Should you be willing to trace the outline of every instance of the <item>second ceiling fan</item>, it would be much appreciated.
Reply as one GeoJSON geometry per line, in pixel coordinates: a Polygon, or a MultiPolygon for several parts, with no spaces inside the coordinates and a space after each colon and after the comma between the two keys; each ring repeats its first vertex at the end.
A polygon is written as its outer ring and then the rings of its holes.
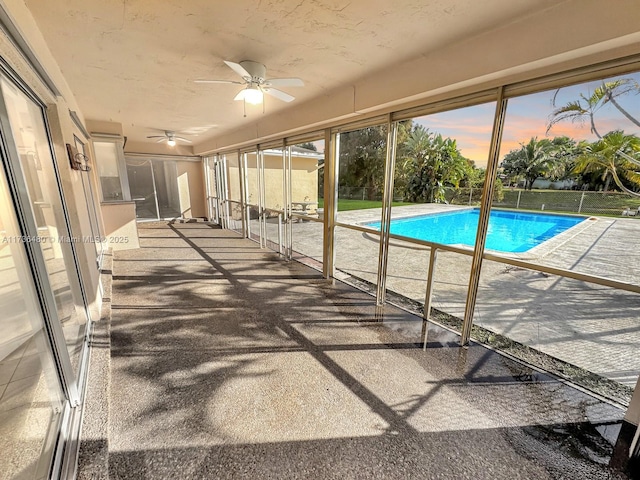
{"type": "Polygon", "coordinates": [[[270,79],[266,78],[266,67],[262,64],[251,61],[243,61],[236,63],[228,61],[223,62],[228,66],[242,78],[242,81],[217,80],[195,80],[195,83],[216,83],[245,85],[245,88],[237,94],[234,100],[242,100],[248,103],[255,105],[262,103],[264,93],[286,102],[291,102],[295,97],[273,87],[300,87],[304,86],[304,82],[298,78],[274,78],[270,79]]]}
{"type": "Polygon", "coordinates": [[[172,131],[165,130],[163,135],[157,135],[147,136],[147,138],[152,139],[158,139],[155,143],[161,143],[165,142],[172,147],[176,145],[178,141],[190,144],[193,142],[188,139],[178,136],[172,131]]]}

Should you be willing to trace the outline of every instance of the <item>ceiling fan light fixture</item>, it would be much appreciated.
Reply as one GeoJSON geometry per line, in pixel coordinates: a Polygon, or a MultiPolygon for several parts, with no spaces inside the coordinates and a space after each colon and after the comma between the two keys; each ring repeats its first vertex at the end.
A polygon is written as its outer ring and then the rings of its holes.
{"type": "Polygon", "coordinates": [[[265,65],[257,62],[245,60],[238,63],[224,60],[224,63],[241,77],[242,81],[224,80],[195,80],[196,83],[212,83],[235,84],[246,86],[235,95],[234,100],[243,102],[244,113],[246,117],[246,104],[256,105],[263,104],[263,114],[264,112],[264,94],[265,94],[285,102],[289,102],[294,101],[295,97],[274,87],[304,87],[304,81],[299,78],[267,78],[265,65]]]}
{"type": "Polygon", "coordinates": [[[176,145],[176,141],[172,138],[171,138],[167,140],[167,145],[171,147],[175,146],[176,145]]]}
{"type": "Polygon", "coordinates": [[[250,86],[243,90],[244,94],[244,100],[248,103],[253,105],[257,105],[263,103],[263,93],[258,87],[250,86]]]}

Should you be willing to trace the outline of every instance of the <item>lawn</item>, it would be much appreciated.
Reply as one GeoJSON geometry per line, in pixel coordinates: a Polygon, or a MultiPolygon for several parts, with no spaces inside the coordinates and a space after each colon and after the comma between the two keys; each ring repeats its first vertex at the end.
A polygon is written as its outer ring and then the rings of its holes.
{"type": "MultiPolygon", "coordinates": [[[[373,208],[382,208],[382,201],[368,200],[344,199],[338,199],[338,211],[345,211],[366,209],[373,208]]],[[[412,203],[404,202],[393,202],[392,205],[397,206],[412,205],[412,203]]],[[[318,208],[324,208],[324,201],[321,197],[318,201],[318,208]]]]}

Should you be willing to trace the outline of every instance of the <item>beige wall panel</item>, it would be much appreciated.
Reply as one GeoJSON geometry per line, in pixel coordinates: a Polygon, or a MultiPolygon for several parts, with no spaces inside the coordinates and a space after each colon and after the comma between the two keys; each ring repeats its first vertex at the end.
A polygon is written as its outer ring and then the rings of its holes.
{"type": "Polygon", "coordinates": [[[625,420],[632,423],[636,425],[640,425],[640,379],[639,379],[635,388],[634,394],[631,401],[627,412],[625,416],[625,420]]]}
{"type": "Polygon", "coordinates": [[[102,203],[101,208],[106,236],[110,247],[114,250],[123,250],[139,248],[139,243],[136,219],[135,202],[121,202],[119,203],[102,203]]]}
{"type": "Polygon", "coordinates": [[[186,218],[199,218],[207,216],[206,211],[205,194],[203,172],[203,167],[201,162],[184,162],[177,161],[177,166],[178,186],[182,215],[186,218]]]}

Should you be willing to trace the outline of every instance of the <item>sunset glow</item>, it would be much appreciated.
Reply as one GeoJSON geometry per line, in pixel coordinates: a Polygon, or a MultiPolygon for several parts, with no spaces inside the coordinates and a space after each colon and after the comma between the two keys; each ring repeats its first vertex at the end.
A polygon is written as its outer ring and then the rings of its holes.
{"type": "MultiPolygon", "coordinates": [[[[547,136],[546,132],[551,113],[555,108],[579,99],[581,94],[588,97],[597,86],[601,85],[601,80],[575,86],[514,98],[509,100],[500,150],[500,159],[511,150],[520,148],[521,144],[526,143],[533,137],[548,138],[567,136],[578,141],[582,140],[595,141],[598,137],[590,131],[590,126],[587,118],[583,123],[566,120],[554,125],[547,136]],[[551,103],[555,94],[555,106],[551,103]]],[[[434,132],[455,139],[462,154],[475,162],[477,167],[486,167],[489,151],[495,107],[495,102],[479,105],[417,118],[413,120],[434,132]]],[[[597,130],[603,135],[613,130],[621,129],[628,133],[640,134],[640,129],[627,119],[612,104],[607,104],[596,111],[594,117],[597,130]]],[[[640,118],[640,106],[639,95],[631,93],[619,98],[619,102],[636,118],[640,118]]],[[[624,76],[640,83],[640,73],[624,76]]]]}

